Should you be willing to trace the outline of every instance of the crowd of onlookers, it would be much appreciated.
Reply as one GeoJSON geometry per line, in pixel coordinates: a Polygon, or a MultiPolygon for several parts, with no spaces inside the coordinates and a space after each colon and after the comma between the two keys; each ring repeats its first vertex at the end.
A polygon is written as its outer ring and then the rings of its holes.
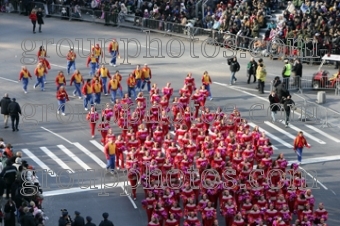
{"type": "Polygon", "coordinates": [[[33,168],[23,157],[21,152],[14,152],[11,144],[4,142],[3,138],[0,138],[0,197],[4,197],[1,201],[0,219],[4,219],[4,226],[14,226],[16,221],[23,226],[27,225],[44,226],[47,218],[42,210],[42,202],[43,198],[38,177],[33,170],[33,168]]]}

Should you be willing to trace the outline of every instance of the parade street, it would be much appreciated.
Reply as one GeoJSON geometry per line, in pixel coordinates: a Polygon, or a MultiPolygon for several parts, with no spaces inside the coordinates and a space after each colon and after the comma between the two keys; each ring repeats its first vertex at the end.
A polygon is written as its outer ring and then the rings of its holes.
{"type": "MultiPolygon", "coordinates": [[[[271,80],[276,76],[281,76],[283,62],[263,58],[268,74],[264,94],[259,94],[255,89],[256,84],[247,84],[246,68],[251,56],[248,52],[236,53],[241,69],[236,75],[237,83],[230,87],[230,72],[225,55],[233,55],[229,50],[205,44],[200,41],[194,43],[173,37],[144,33],[139,30],[132,30],[89,23],[46,18],[43,33],[32,34],[29,20],[25,16],[11,15],[2,15],[0,46],[2,53],[0,57],[0,79],[1,95],[8,93],[10,98],[15,97],[22,109],[22,114],[18,132],[14,132],[9,128],[4,130],[1,124],[0,136],[13,145],[14,152],[21,151],[25,160],[35,167],[44,192],[43,209],[50,219],[49,225],[55,224],[60,214],[59,209],[66,208],[71,215],[77,209],[83,216],[91,215],[94,223],[98,224],[101,220],[101,214],[106,211],[115,225],[134,226],[142,226],[147,224],[146,214],[141,205],[144,194],[142,187],[138,189],[137,200],[132,200],[129,196],[129,187],[125,188],[126,175],[119,171],[115,177],[105,175],[106,161],[99,131],[92,140],[82,100],[72,96],[74,88],[69,85],[71,77],[67,75],[65,57],[71,46],[77,55],[76,65],[85,79],[89,77],[90,68],[86,67],[87,57],[93,44],[114,38],[120,43],[120,56],[116,67],[109,66],[110,54],[103,60],[112,75],[117,69],[123,77],[123,91],[126,92],[126,79],[139,63],[142,67],[146,62],[152,71],[152,83],[156,83],[160,89],[170,82],[177,97],[187,73],[192,72],[197,88],[201,83],[201,76],[207,70],[213,82],[211,88],[213,99],[205,104],[215,112],[218,106],[228,113],[237,108],[252,127],[259,126],[271,140],[274,150],[273,159],[280,153],[284,153],[286,159],[291,163],[296,162],[296,155],[293,150],[293,141],[298,131],[303,131],[311,148],[304,150],[301,170],[305,172],[308,185],[313,188],[316,204],[322,201],[329,213],[328,225],[333,226],[340,225],[338,216],[340,183],[339,165],[340,159],[339,147],[340,143],[339,129],[324,127],[319,123],[306,123],[299,120],[300,114],[297,110],[292,116],[290,128],[286,128],[283,122],[271,123],[268,98],[271,80]],[[44,92],[39,88],[33,89],[36,79],[33,73],[37,63],[36,54],[41,45],[45,46],[51,67],[48,73],[44,92]],[[66,89],[70,98],[66,106],[66,116],[58,115],[55,78],[59,70],[63,71],[67,80],[66,89]],[[18,80],[21,66],[27,66],[33,77],[29,82],[27,95],[22,91],[22,84],[18,80]],[[148,49],[149,39],[156,39],[148,49]]],[[[310,76],[317,71],[317,66],[304,64],[303,75],[310,76]]],[[[110,96],[102,96],[101,104],[111,103],[110,96]]],[[[292,94],[292,98],[298,103],[302,103],[303,99],[292,94]]],[[[309,98],[315,98],[316,91],[306,93],[309,98]]],[[[113,126],[113,132],[117,134],[121,131],[117,126],[113,126]]],[[[278,112],[277,118],[284,120],[284,113],[278,112]]],[[[329,92],[330,101],[335,101],[334,94],[329,92]]],[[[335,70],[331,66],[327,69],[333,74],[335,70]]],[[[102,107],[97,105],[99,113],[102,107]]],[[[340,105],[329,102],[333,106],[340,105]]]]}

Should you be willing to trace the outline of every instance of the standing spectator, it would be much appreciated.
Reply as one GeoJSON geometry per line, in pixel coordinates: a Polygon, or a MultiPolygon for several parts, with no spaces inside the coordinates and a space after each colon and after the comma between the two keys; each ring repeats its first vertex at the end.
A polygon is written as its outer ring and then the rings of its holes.
{"type": "Polygon", "coordinates": [[[12,187],[16,179],[17,172],[17,168],[14,166],[10,160],[7,160],[6,163],[6,168],[5,166],[2,172],[1,171],[0,177],[4,179],[6,186],[6,197],[9,198],[10,198],[11,190],[12,192],[12,187]]]}
{"type": "Polygon", "coordinates": [[[286,89],[290,88],[289,87],[289,81],[291,74],[292,69],[291,65],[287,59],[283,62],[285,62],[285,64],[282,71],[283,83],[286,89]]]}
{"type": "Polygon", "coordinates": [[[8,94],[6,93],[0,102],[1,112],[2,115],[4,115],[4,128],[8,128],[9,112],[9,111],[8,107],[11,102],[11,101],[8,94]]]}
{"type": "Polygon", "coordinates": [[[29,14],[29,19],[30,19],[33,25],[33,33],[37,33],[35,31],[36,27],[37,17],[36,11],[34,8],[31,12],[30,16],[29,14]]]}
{"type": "Polygon", "coordinates": [[[104,218],[99,225],[100,226],[114,226],[114,225],[109,219],[108,221],[109,214],[107,213],[103,213],[102,216],[104,218]]]}
{"type": "Polygon", "coordinates": [[[284,98],[284,102],[285,118],[285,127],[287,128],[288,126],[290,115],[291,110],[293,106],[294,104],[295,106],[295,102],[292,100],[290,95],[288,95],[287,98],[284,98]]]}
{"type": "Polygon", "coordinates": [[[269,96],[270,107],[272,120],[273,124],[276,120],[275,115],[279,109],[280,100],[275,91],[274,92],[273,90],[269,96]]]}
{"type": "Polygon", "coordinates": [[[75,217],[73,221],[71,226],[84,226],[85,224],[84,218],[81,216],[80,217],[80,213],[79,211],[75,211],[75,217]]]}
{"type": "Polygon", "coordinates": [[[304,132],[300,131],[294,141],[294,151],[296,152],[298,160],[298,163],[300,166],[302,159],[303,148],[306,146],[308,148],[310,148],[310,146],[307,142],[307,141],[303,135],[303,133],[304,132]]]}
{"type": "Polygon", "coordinates": [[[256,72],[258,64],[257,63],[254,59],[255,58],[251,58],[251,59],[247,66],[247,70],[248,78],[247,83],[250,84],[251,77],[255,78],[253,79],[253,83],[257,82],[256,81],[256,72]]]}
{"type": "Polygon", "coordinates": [[[10,197],[9,199],[5,205],[4,210],[4,218],[5,226],[15,226],[16,224],[16,219],[15,215],[16,209],[15,204],[10,197]]]}
{"type": "Polygon", "coordinates": [[[263,63],[260,63],[258,66],[256,74],[258,75],[259,85],[259,93],[264,94],[264,89],[266,77],[267,74],[266,69],[263,63]]]}
{"type": "Polygon", "coordinates": [[[18,127],[19,121],[19,114],[22,115],[20,105],[17,103],[15,98],[12,98],[12,102],[8,105],[8,111],[11,118],[12,126],[13,133],[16,129],[16,131],[19,131],[18,127]]]}
{"type": "Polygon", "coordinates": [[[303,65],[302,65],[300,60],[299,59],[295,59],[294,66],[293,65],[293,70],[292,70],[294,73],[294,85],[298,88],[296,89],[301,89],[301,82],[303,67],[303,65]]]}
{"type": "Polygon", "coordinates": [[[37,14],[36,12],[37,17],[37,21],[39,26],[39,33],[43,32],[41,30],[42,25],[44,24],[43,17],[43,13],[41,8],[39,8],[37,14]]]}
{"type": "Polygon", "coordinates": [[[86,218],[87,224],[86,222],[85,226],[97,226],[93,223],[92,222],[92,218],[89,216],[87,216],[86,218]]]}
{"type": "Polygon", "coordinates": [[[229,67],[230,65],[231,76],[230,81],[230,85],[235,84],[233,83],[237,81],[237,78],[235,77],[236,71],[237,73],[240,69],[240,66],[238,62],[236,57],[232,58],[234,59],[229,59],[228,62],[229,67]]]}

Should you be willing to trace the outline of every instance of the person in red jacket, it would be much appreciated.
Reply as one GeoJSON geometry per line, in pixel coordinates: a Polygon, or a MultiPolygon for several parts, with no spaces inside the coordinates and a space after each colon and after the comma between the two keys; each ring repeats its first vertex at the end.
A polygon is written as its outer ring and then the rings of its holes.
{"type": "Polygon", "coordinates": [[[116,61],[117,57],[120,58],[119,53],[119,45],[117,41],[115,40],[117,39],[113,39],[111,43],[109,44],[108,48],[108,52],[111,54],[112,58],[110,62],[110,66],[112,66],[116,67],[116,61]]]}
{"type": "Polygon", "coordinates": [[[100,56],[101,57],[103,57],[103,52],[99,44],[97,44],[91,48],[91,50],[94,54],[97,59],[97,69],[99,69],[100,56]]]}
{"type": "Polygon", "coordinates": [[[103,92],[103,88],[101,84],[100,85],[100,80],[95,80],[95,81],[92,85],[94,104],[100,104],[101,100],[101,93],[103,92]]]}
{"type": "Polygon", "coordinates": [[[65,86],[64,87],[66,86],[66,81],[63,71],[59,71],[58,75],[56,76],[55,81],[57,88],[57,92],[61,86],[65,86]]]}
{"type": "Polygon", "coordinates": [[[22,81],[23,85],[23,90],[25,93],[26,95],[27,91],[27,88],[29,80],[28,80],[29,78],[32,79],[32,77],[29,71],[28,71],[26,66],[23,66],[21,71],[20,72],[19,77],[19,81],[22,81]]]}
{"type": "Polygon", "coordinates": [[[99,119],[99,114],[96,112],[95,107],[91,107],[90,111],[87,115],[86,118],[88,122],[89,120],[91,132],[92,139],[93,137],[94,139],[95,133],[96,124],[99,119]]]}
{"type": "Polygon", "coordinates": [[[303,132],[301,131],[300,131],[294,141],[294,145],[293,145],[295,153],[297,154],[298,164],[301,164],[302,158],[303,149],[305,146],[309,148],[310,148],[310,146],[307,142],[306,138],[303,136],[303,132]]]}
{"type": "Polygon", "coordinates": [[[34,8],[31,12],[30,16],[29,14],[29,19],[30,19],[33,25],[33,33],[37,33],[35,32],[37,19],[36,11],[34,8]]]}
{"type": "Polygon", "coordinates": [[[85,111],[88,111],[88,104],[93,105],[93,92],[94,94],[91,82],[91,79],[87,79],[87,81],[85,85],[83,86],[82,91],[82,92],[84,96],[84,107],[85,111]]]}
{"type": "Polygon", "coordinates": [[[47,83],[46,80],[46,75],[51,68],[50,64],[49,63],[45,57],[39,57],[39,63],[40,63],[42,64],[46,71],[46,72],[43,77],[43,81],[45,85],[47,83]]]}
{"type": "Polygon", "coordinates": [[[76,60],[76,53],[73,52],[75,51],[71,48],[68,53],[67,56],[67,72],[69,76],[70,74],[70,70],[72,66],[74,72],[76,69],[75,58],[76,60]]]}
{"type": "Polygon", "coordinates": [[[61,109],[61,111],[63,116],[65,116],[65,105],[66,101],[69,101],[69,98],[67,93],[65,89],[64,90],[64,86],[60,86],[57,92],[56,96],[58,100],[58,105],[57,114],[59,114],[61,109]]]}
{"type": "Polygon", "coordinates": [[[46,68],[44,67],[42,63],[39,63],[36,69],[35,70],[34,74],[37,76],[37,83],[33,86],[34,90],[39,84],[41,87],[41,91],[44,91],[44,76],[47,72],[46,68]]]}
{"type": "Polygon", "coordinates": [[[73,92],[73,96],[77,96],[75,95],[78,94],[78,98],[80,99],[82,98],[81,87],[83,84],[84,86],[84,81],[83,77],[80,72],[79,70],[75,70],[75,71],[71,78],[70,83],[70,85],[71,87],[74,81],[75,90],[73,92]]]}

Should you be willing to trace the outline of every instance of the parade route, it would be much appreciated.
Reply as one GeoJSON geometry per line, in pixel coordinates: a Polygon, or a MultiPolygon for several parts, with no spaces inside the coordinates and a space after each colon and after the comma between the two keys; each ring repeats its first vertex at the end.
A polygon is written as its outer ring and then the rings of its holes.
{"type": "MultiPolygon", "coordinates": [[[[224,49],[220,49],[216,57],[205,58],[202,53],[202,46],[198,43],[193,46],[187,41],[182,41],[186,49],[182,55],[183,47],[174,41],[169,51],[169,37],[155,34],[151,34],[150,38],[159,40],[163,43],[159,49],[156,41],[147,48],[146,34],[139,31],[75,21],[70,22],[52,18],[46,18],[42,34],[32,34],[29,20],[25,17],[11,14],[1,16],[2,25],[7,24],[1,36],[1,46],[5,54],[0,54],[0,79],[1,95],[8,93],[11,98],[15,97],[22,108],[22,113],[19,132],[14,132],[0,128],[0,136],[13,145],[13,151],[23,151],[23,158],[38,170],[44,190],[45,199],[43,204],[44,210],[51,220],[47,225],[54,225],[59,216],[59,209],[66,208],[73,215],[74,210],[80,211],[83,216],[91,215],[97,225],[103,212],[108,212],[115,225],[138,226],[146,226],[146,215],[141,204],[145,192],[139,187],[136,202],[126,195],[130,190],[125,187],[126,175],[118,172],[118,179],[105,175],[106,161],[100,141],[100,133],[96,130],[96,136],[92,140],[82,100],[71,96],[74,88],[69,86],[70,77],[67,76],[65,59],[60,54],[66,55],[70,46],[59,41],[67,38],[73,41],[74,50],[77,54],[76,65],[85,78],[89,78],[89,70],[86,66],[86,57],[89,52],[94,39],[99,43],[101,39],[110,40],[114,37],[118,40],[134,38],[143,44],[130,43],[128,51],[121,51],[121,58],[116,67],[107,66],[112,74],[118,69],[123,78],[123,90],[126,91],[126,79],[138,64],[143,65],[147,63],[152,71],[152,83],[156,83],[161,89],[170,81],[177,96],[187,73],[192,72],[197,85],[201,85],[201,77],[204,71],[208,71],[213,81],[211,87],[213,100],[206,103],[214,112],[219,106],[230,113],[235,106],[252,127],[258,126],[269,136],[274,148],[274,159],[281,152],[291,164],[297,161],[292,144],[298,131],[303,131],[311,148],[304,150],[301,168],[308,174],[307,182],[317,184],[318,189],[313,190],[316,203],[323,202],[329,213],[329,219],[327,223],[331,226],[339,226],[340,222],[338,217],[340,197],[339,145],[340,139],[338,131],[332,128],[323,128],[321,124],[302,122],[299,118],[299,113],[292,114],[291,125],[288,129],[280,122],[272,123],[268,109],[269,82],[276,76],[280,76],[283,65],[282,61],[274,61],[264,58],[268,73],[265,94],[258,94],[254,88],[256,84],[246,84],[246,66],[251,56],[238,54],[241,69],[236,75],[238,79],[234,87],[229,85],[230,71],[223,54],[224,49]],[[32,88],[36,80],[33,73],[36,63],[34,59],[41,43],[45,44],[52,69],[48,73],[44,92],[32,88]],[[66,89],[71,100],[66,104],[66,116],[56,115],[57,107],[55,77],[60,70],[64,71],[67,81],[66,89]],[[33,76],[29,83],[27,95],[22,90],[22,84],[18,81],[20,69],[25,64],[33,76]],[[23,40],[30,40],[35,43],[34,48],[29,46],[23,47],[23,40]],[[140,52],[139,56],[127,58],[126,54],[133,55],[140,52]],[[82,46],[76,42],[82,38],[82,46]],[[89,187],[83,190],[82,183],[89,187]],[[194,52],[199,58],[191,57],[194,52]],[[170,57],[172,53],[179,57],[170,57]]],[[[304,65],[304,75],[315,73],[317,66],[304,65]]],[[[213,55],[216,47],[208,45],[204,47],[207,54],[213,55]]],[[[111,103],[110,96],[102,96],[102,104],[111,103]]],[[[284,120],[284,113],[277,113],[277,120],[284,120]]],[[[112,131],[117,134],[121,131],[115,126],[112,131]]],[[[96,106],[100,109],[104,106],[96,106]]]]}

